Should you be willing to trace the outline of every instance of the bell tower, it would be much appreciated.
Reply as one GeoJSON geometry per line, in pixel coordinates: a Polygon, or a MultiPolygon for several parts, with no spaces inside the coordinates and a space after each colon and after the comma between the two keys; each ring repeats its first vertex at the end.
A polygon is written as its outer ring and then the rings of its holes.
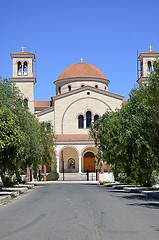
{"type": "Polygon", "coordinates": [[[24,100],[26,104],[29,108],[32,113],[34,113],[34,84],[36,83],[36,79],[33,75],[33,64],[35,60],[35,54],[30,52],[26,52],[24,51],[24,47],[22,47],[22,51],[13,53],[10,54],[13,61],[13,75],[10,79],[11,82],[14,82],[21,92],[23,94],[24,100]]]}
{"type": "Polygon", "coordinates": [[[146,82],[148,77],[153,70],[154,72],[154,64],[157,60],[157,57],[159,57],[159,52],[153,51],[151,50],[152,48],[151,44],[150,47],[149,45],[150,51],[145,52],[141,53],[138,57],[138,79],[137,81],[140,86],[141,84],[146,82]]]}

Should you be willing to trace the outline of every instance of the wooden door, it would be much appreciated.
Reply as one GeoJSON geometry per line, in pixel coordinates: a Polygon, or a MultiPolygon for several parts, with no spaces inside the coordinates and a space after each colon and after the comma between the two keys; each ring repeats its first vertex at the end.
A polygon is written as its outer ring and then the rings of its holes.
{"type": "Polygon", "coordinates": [[[91,152],[87,152],[86,154],[85,152],[84,159],[84,171],[85,173],[88,169],[89,171],[90,172],[95,172],[95,155],[91,152]]]}

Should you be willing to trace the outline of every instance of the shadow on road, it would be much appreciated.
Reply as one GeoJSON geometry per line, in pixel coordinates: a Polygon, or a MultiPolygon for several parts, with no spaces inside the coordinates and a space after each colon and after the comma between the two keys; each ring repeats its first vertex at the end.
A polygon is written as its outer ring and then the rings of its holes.
{"type": "Polygon", "coordinates": [[[121,195],[113,195],[111,196],[116,197],[132,201],[136,201],[132,203],[128,203],[127,205],[134,206],[144,207],[154,209],[158,209],[159,211],[159,201],[149,197],[145,195],[139,194],[135,194],[129,193],[125,191],[115,190],[110,190],[109,192],[115,193],[119,193],[120,191],[121,195]],[[123,197],[122,195],[123,193],[123,197]]]}

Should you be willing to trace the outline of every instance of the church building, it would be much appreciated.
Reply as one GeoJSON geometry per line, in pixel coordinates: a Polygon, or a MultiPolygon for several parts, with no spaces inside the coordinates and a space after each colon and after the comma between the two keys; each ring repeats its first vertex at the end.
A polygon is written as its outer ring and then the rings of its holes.
{"type": "MultiPolygon", "coordinates": [[[[81,173],[86,172],[87,168],[91,172],[95,172],[96,164],[95,158],[97,151],[93,140],[89,134],[89,130],[91,123],[95,121],[103,114],[107,111],[114,111],[122,106],[125,97],[109,91],[109,81],[101,70],[92,64],[82,62],[73,64],[64,69],[54,82],[56,86],[56,95],[51,97],[49,101],[34,101],[34,86],[36,82],[36,79],[33,75],[33,63],[35,60],[35,55],[34,53],[22,51],[20,52],[11,53],[11,57],[13,60],[13,76],[9,79],[15,83],[23,94],[24,99],[30,110],[30,111],[36,115],[40,122],[46,121],[53,125],[56,136],[56,148],[57,172],[62,172],[63,164],[64,162],[64,171],[70,173],[81,173]]],[[[159,54],[159,52],[155,52],[151,50],[147,52],[141,53],[137,60],[140,61],[138,72],[139,70],[139,74],[137,82],[140,84],[145,81],[150,71],[153,71],[153,64],[159,54]]]]}

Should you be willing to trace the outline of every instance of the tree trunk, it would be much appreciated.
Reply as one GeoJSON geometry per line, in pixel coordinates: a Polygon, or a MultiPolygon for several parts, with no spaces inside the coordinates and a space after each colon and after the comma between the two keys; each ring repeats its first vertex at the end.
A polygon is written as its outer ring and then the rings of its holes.
{"type": "Polygon", "coordinates": [[[0,170],[1,179],[4,186],[5,186],[5,167],[3,165],[0,170]]]}

